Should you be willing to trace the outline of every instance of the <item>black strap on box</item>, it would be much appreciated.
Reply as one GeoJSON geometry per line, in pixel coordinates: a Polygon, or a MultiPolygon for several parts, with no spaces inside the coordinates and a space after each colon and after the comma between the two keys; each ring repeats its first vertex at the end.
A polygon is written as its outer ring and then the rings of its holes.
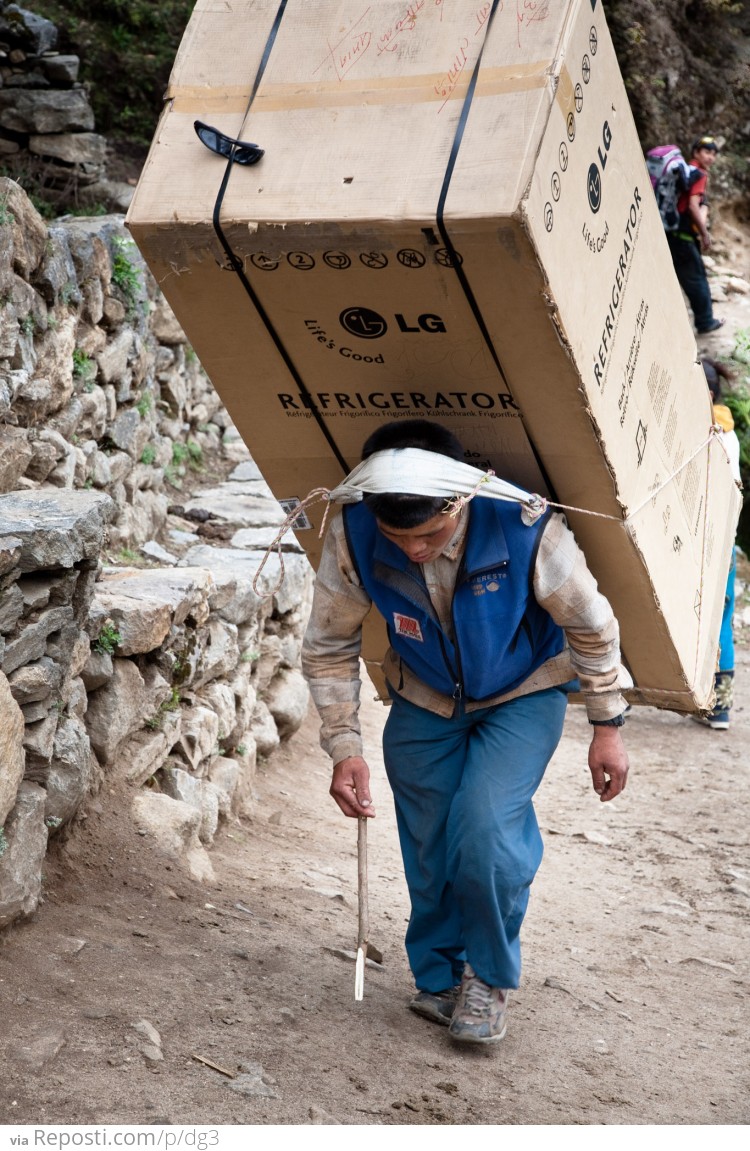
{"type": "MultiPolygon", "coordinates": [[[[241,259],[233,250],[221,225],[220,215],[233,164],[233,157],[230,153],[213,211],[213,227],[232,268],[235,272],[299,390],[304,404],[311,412],[345,476],[351,470],[335,442],[323,418],[283,342],[261,302],[246,273],[241,259]]],[[[271,29],[268,36],[245,111],[245,118],[252,105],[265,71],[284,16],[287,0],[281,0],[271,29]]]]}
{"type": "MultiPolygon", "coordinates": [[[[473,316],[505,387],[510,390],[500,359],[482,313],[462,264],[462,259],[453,244],[445,223],[444,212],[450,185],[474,96],[484,50],[500,0],[494,0],[485,25],[485,34],[464,99],[445,173],[436,213],[437,226],[449,256],[449,263],[455,272],[473,316]]],[[[554,488],[534,444],[526,433],[530,447],[550,495],[554,495],[554,488]]]]}

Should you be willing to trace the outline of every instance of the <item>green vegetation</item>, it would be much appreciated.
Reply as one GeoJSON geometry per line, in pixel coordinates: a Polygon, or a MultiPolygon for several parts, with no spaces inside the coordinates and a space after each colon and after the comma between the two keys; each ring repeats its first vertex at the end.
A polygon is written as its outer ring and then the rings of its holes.
{"type": "Polygon", "coordinates": [[[145,465],[150,466],[154,464],[156,459],[156,447],[152,444],[147,444],[141,453],[140,462],[145,465]]]}
{"type": "Polygon", "coordinates": [[[96,130],[117,140],[125,141],[143,156],[155,129],[175,54],[194,4],[193,0],[98,0],[93,6],[89,0],[35,0],[33,11],[54,21],[60,32],[59,50],[79,54],[81,61],[80,80],[89,87],[96,120],[96,130]]]}
{"type": "Polygon", "coordinates": [[[127,563],[133,563],[137,562],[142,558],[139,553],[130,548],[124,547],[119,550],[118,559],[127,563]]]}
{"type": "Polygon", "coordinates": [[[130,257],[136,249],[133,241],[122,237],[115,237],[112,242],[112,281],[122,294],[126,303],[128,317],[131,321],[136,317],[139,311],[144,309],[146,304],[146,294],[140,271],[130,257]]]}
{"type": "Polygon", "coordinates": [[[148,413],[153,407],[153,398],[150,393],[146,392],[139,399],[135,407],[143,419],[148,413]]]}
{"type": "Polygon", "coordinates": [[[121,642],[123,637],[112,620],[108,619],[104,624],[92,646],[95,651],[106,654],[113,655],[121,642]]]}
{"type": "Polygon", "coordinates": [[[0,226],[12,223],[15,218],[13,212],[8,208],[7,201],[7,196],[0,200],[0,226]]]}
{"type": "Polygon", "coordinates": [[[88,391],[93,385],[97,370],[95,362],[80,348],[76,348],[73,352],[73,374],[74,378],[80,380],[88,391]]]}
{"type": "Polygon", "coordinates": [[[200,469],[203,462],[203,452],[201,447],[196,441],[190,440],[185,443],[177,442],[173,443],[172,458],[172,463],[175,467],[179,467],[188,464],[194,469],[200,469]]]}
{"type": "Polygon", "coordinates": [[[173,687],[169,696],[160,705],[156,713],[146,722],[145,726],[150,730],[155,730],[161,727],[166,714],[178,710],[181,703],[181,694],[178,687],[173,687]]]}
{"type": "Polygon", "coordinates": [[[177,489],[182,487],[182,477],[186,466],[195,471],[200,471],[203,467],[203,450],[198,442],[190,440],[185,443],[178,441],[173,443],[172,454],[172,460],[164,470],[165,479],[169,484],[177,489]]]}
{"type": "Polygon", "coordinates": [[[730,410],[734,419],[736,432],[740,445],[740,471],[745,494],[737,532],[737,542],[745,554],[750,556],[750,329],[740,329],[735,336],[735,347],[732,358],[738,377],[732,388],[725,386],[723,390],[723,401],[730,410]]]}
{"type": "Polygon", "coordinates": [[[20,321],[20,328],[23,334],[29,337],[33,336],[36,328],[36,323],[34,317],[30,312],[20,321]]]}
{"type": "Polygon", "coordinates": [[[6,835],[3,827],[0,827],[0,858],[4,854],[7,849],[8,845],[6,835]]]}

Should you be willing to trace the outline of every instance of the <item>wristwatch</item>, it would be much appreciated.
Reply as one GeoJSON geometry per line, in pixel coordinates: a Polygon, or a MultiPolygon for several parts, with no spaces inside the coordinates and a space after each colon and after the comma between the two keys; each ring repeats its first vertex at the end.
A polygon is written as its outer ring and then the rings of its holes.
{"type": "Polygon", "coordinates": [[[589,723],[594,726],[605,726],[622,727],[625,723],[625,718],[624,714],[620,714],[620,715],[610,719],[602,720],[589,720],[589,723]]]}

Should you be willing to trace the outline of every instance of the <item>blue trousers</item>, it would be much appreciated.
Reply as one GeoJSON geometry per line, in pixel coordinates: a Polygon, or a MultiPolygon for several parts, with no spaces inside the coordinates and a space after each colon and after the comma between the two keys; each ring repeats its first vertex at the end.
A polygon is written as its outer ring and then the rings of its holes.
{"type": "Polygon", "coordinates": [[[698,243],[694,240],[690,240],[668,233],[667,238],[677,278],[690,303],[694,316],[695,326],[698,332],[705,331],[713,322],[713,308],[707,275],[698,243]]]}
{"type": "Polygon", "coordinates": [[[517,988],[521,970],[520,931],[528,903],[530,886],[541,862],[543,847],[532,800],[561,736],[568,696],[555,687],[472,713],[443,718],[394,695],[383,737],[384,760],[395,803],[404,868],[411,899],[411,913],[405,944],[417,989],[436,992],[460,982],[465,959],[490,986],[517,988]]]}
{"type": "Polygon", "coordinates": [[[735,659],[733,629],[733,618],[735,602],[736,549],[733,549],[732,558],[726,589],[719,642],[719,672],[734,671],[735,659]]]}

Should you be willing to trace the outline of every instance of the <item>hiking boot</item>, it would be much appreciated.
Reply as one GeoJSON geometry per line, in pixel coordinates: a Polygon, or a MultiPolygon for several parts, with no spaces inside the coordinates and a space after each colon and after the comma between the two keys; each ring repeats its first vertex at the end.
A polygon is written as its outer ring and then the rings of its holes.
{"type": "Polygon", "coordinates": [[[507,990],[488,985],[476,974],[470,965],[466,963],[457,1003],[449,1027],[449,1034],[455,1041],[482,1044],[498,1042],[506,1035],[506,1014],[507,990]]]}
{"type": "Polygon", "coordinates": [[[697,329],[698,334],[709,334],[718,330],[726,324],[724,319],[715,318],[706,327],[697,329]]]}
{"type": "Polygon", "coordinates": [[[416,1013],[434,1022],[447,1026],[450,1022],[454,1012],[459,990],[459,986],[433,993],[419,990],[408,1006],[416,1013]]]}

